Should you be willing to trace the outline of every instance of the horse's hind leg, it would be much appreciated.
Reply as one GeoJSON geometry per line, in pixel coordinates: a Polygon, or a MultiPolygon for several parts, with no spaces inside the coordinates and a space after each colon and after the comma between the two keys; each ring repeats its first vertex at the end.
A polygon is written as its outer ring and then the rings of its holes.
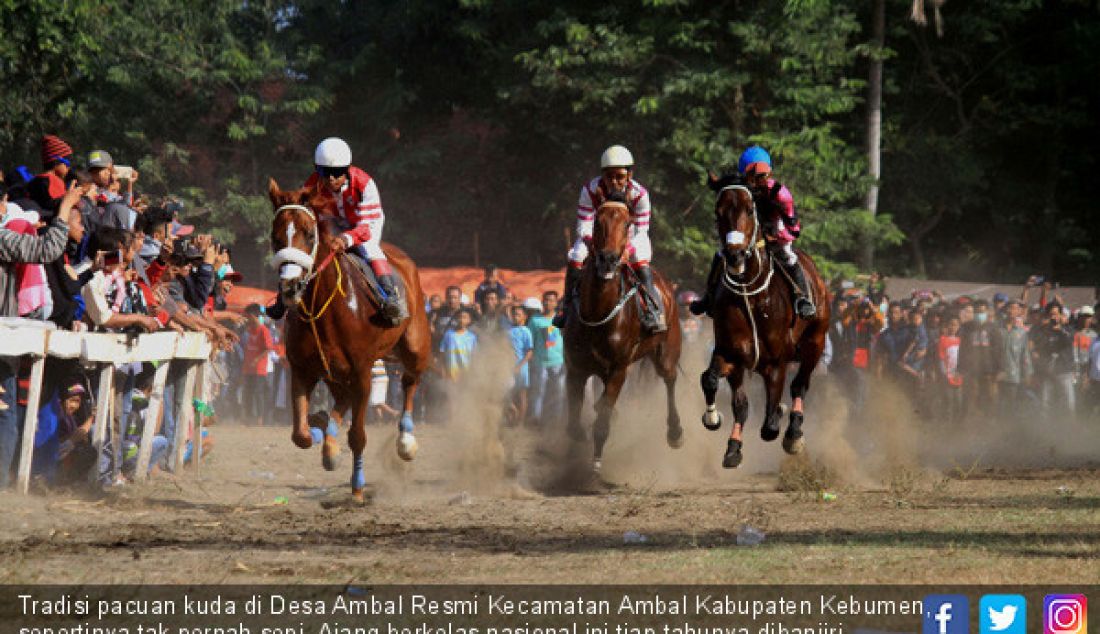
{"type": "Polygon", "coordinates": [[[810,386],[811,375],[819,360],[822,352],[822,346],[814,345],[804,345],[800,354],[799,368],[791,384],[790,391],[792,399],[792,407],[789,418],[789,424],[783,439],[783,448],[789,454],[799,454],[804,448],[803,433],[801,428],[804,420],[804,398],[810,386]]]}
{"type": "Polygon", "coordinates": [[[738,467],[743,458],[742,453],[742,433],[743,427],[748,417],[748,401],[742,386],[744,371],[742,367],[735,367],[729,373],[727,380],[733,394],[732,407],[734,418],[730,436],[728,440],[726,453],[723,458],[723,468],[733,468],[738,467]]]}
{"type": "Polygon", "coordinates": [[[299,448],[307,449],[312,446],[314,439],[309,422],[309,397],[318,380],[316,377],[305,378],[298,373],[292,372],[291,383],[293,422],[292,441],[299,448]]]}
{"type": "Polygon", "coordinates": [[[410,461],[414,458],[418,448],[417,442],[413,433],[415,426],[413,414],[415,397],[420,380],[430,361],[430,335],[423,332],[423,328],[414,328],[410,326],[395,347],[395,351],[403,366],[402,381],[404,396],[404,402],[399,424],[399,432],[397,442],[397,452],[402,459],[410,461]]]}
{"type": "Polygon", "coordinates": [[[610,424],[616,403],[626,378],[627,367],[615,368],[605,382],[604,392],[596,406],[597,416],[593,429],[593,471],[599,473],[602,467],[602,455],[604,446],[609,436],[610,424]]]}
{"type": "Polygon", "coordinates": [[[351,479],[352,494],[355,500],[362,502],[364,498],[363,490],[366,482],[363,455],[367,440],[365,426],[365,420],[369,402],[370,385],[368,373],[365,385],[360,385],[352,406],[352,418],[348,433],[348,441],[353,457],[353,465],[351,479]]]}
{"type": "Polygon", "coordinates": [[[779,436],[780,428],[780,419],[782,415],[781,404],[782,395],[786,374],[786,364],[778,364],[767,368],[762,371],[765,383],[767,402],[765,417],[761,430],[761,438],[765,441],[773,441],[779,436]]]}
{"type": "Polygon", "coordinates": [[[585,388],[590,375],[567,366],[566,373],[567,427],[567,431],[574,442],[582,442],[585,438],[585,432],[580,422],[585,393],[585,388]]]}

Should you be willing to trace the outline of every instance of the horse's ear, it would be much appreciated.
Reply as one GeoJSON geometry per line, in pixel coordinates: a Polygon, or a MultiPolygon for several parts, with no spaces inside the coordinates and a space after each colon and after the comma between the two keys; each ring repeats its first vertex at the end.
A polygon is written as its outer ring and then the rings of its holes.
{"type": "Polygon", "coordinates": [[[707,186],[713,191],[718,191],[720,179],[713,171],[707,170],[707,186]]]}
{"type": "Polygon", "coordinates": [[[269,197],[272,203],[276,205],[280,205],[282,198],[282,191],[274,178],[269,178],[268,189],[269,197]]]}

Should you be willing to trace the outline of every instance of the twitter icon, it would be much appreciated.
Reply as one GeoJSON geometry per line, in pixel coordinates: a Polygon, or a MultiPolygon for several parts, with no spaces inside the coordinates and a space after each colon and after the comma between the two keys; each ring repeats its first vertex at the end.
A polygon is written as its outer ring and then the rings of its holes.
{"type": "Polygon", "coordinates": [[[979,606],[980,624],[980,634],[1026,634],[1026,599],[1021,595],[1004,594],[1006,595],[985,595],[981,598],[979,606]]]}

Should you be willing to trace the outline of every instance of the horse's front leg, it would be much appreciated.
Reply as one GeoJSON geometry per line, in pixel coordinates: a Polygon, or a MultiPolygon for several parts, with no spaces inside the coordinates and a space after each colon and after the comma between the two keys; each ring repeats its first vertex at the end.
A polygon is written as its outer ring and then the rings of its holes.
{"type": "Polygon", "coordinates": [[[618,398],[625,381],[627,372],[627,365],[622,367],[615,368],[605,382],[604,392],[596,406],[597,417],[593,429],[593,471],[599,473],[602,467],[602,455],[605,444],[609,436],[610,424],[618,398]]]}
{"type": "Polygon", "coordinates": [[[716,397],[720,384],[720,380],[728,375],[732,367],[718,352],[713,352],[709,367],[701,374],[700,383],[707,408],[702,417],[702,423],[707,430],[717,431],[722,425],[722,417],[717,408],[716,397]]]}
{"type": "Polygon", "coordinates": [[[410,461],[414,459],[418,449],[418,444],[414,434],[415,427],[413,413],[416,392],[418,388],[420,379],[420,373],[407,370],[402,375],[402,384],[404,395],[404,402],[403,409],[398,426],[397,453],[403,460],[410,461]]]}
{"type": "Polygon", "coordinates": [[[293,419],[292,441],[298,447],[304,449],[310,448],[314,441],[309,422],[309,397],[318,381],[316,377],[305,378],[292,370],[291,383],[291,388],[293,419]]]}
{"type": "Polygon", "coordinates": [[[587,372],[583,372],[571,366],[566,366],[567,428],[569,436],[576,442],[582,442],[586,436],[581,423],[581,414],[585,393],[585,387],[590,376],[587,372]]]}
{"type": "Polygon", "coordinates": [[[764,368],[761,372],[765,381],[765,387],[767,398],[765,417],[761,430],[761,438],[765,441],[773,441],[779,436],[781,419],[783,413],[781,402],[786,373],[786,364],[781,363],[764,368]]]}
{"type": "Polygon", "coordinates": [[[732,408],[734,419],[727,445],[727,449],[723,459],[723,468],[733,468],[738,467],[743,458],[742,453],[742,431],[748,416],[748,401],[743,389],[744,368],[737,366],[732,369],[726,378],[732,393],[732,408]]]}

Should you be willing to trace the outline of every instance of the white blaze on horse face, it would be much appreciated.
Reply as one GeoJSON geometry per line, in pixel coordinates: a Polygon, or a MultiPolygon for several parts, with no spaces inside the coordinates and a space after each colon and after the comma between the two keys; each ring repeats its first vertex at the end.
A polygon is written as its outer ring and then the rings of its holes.
{"type": "Polygon", "coordinates": [[[292,263],[284,263],[280,268],[280,278],[284,280],[291,280],[301,276],[304,270],[300,265],[292,263]]]}
{"type": "Polygon", "coordinates": [[[737,230],[727,233],[725,239],[727,245],[737,247],[745,246],[745,234],[737,230]]]}
{"type": "Polygon", "coordinates": [[[295,226],[293,222],[289,222],[287,226],[287,247],[293,247],[293,238],[296,232],[295,226]]]}

